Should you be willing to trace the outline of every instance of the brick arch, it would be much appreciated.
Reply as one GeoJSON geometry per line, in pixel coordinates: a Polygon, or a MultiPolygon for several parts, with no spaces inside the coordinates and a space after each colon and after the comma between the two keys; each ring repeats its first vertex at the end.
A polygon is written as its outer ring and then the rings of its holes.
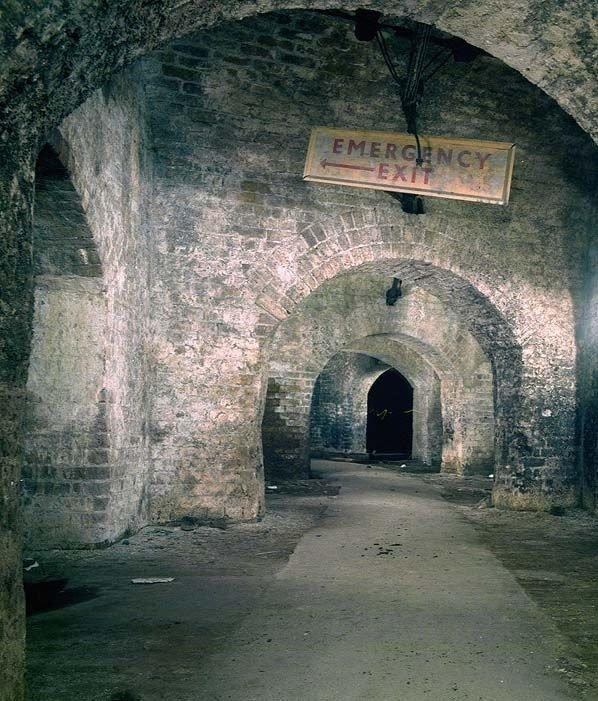
{"type": "MultiPolygon", "coordinates": [[[[360,350],[353,339],[376,336],[399,343],[425,358],[442,378],[446,421],[444,460],[445,469],[460,473],[464,471],[490,471],[494,460],[492,374],[489,358],[467,328],[475,310],[467,309],[465,315],[449,314],[441,326],[450,336],[443,338],[444,331],[425,328],[417,311],[422,303],[431,304],[430,313],[442,313],[446,307],[427,291],[418,290],[423,274],[418,270],[418,282],[410,281],[404,286],[405,294],[395,313],[387,315],[382,301],[370,296],[399,265],[404,266],[405,261],[383,259],[364,266],[360,265],[324,281],[317,287],[315,275],[312,284],[315,289],[294,305],[287,321],[279,321],[278,329],[265,349],[270,364],[266,422],[276,421],[281,432],[286,431],[283,417],[289,408],[295,418],[289,419],[293,435],[291,442],[299,446],[305,434],[297,417],[305,415],[307,398],[310,394],[316,378],[332,355],[340,350],[360,350]],[[460,350],[448,341],[453,332],[456,338],[466,338],[472,359],[469,370],[459,362],[460,350]],[[472,387],[461,375],[484,365],[487,369],[479,387],[472,387]],[[483,399],[489,427],[476,434],[477,420],[474,407],[483,399]],[[357,295],[355,308],[343,310],[335,299],[345,298],[353,289],[357,295]],[[380,264],[384,270],[383,276],[376,274],[361,278],[359,272],[364,270],[379,274],[380,264]],[[320,328],[330,329],[325,339],[320,337],[320,328]],[[282,405],[275,411],[272,404],[281,399],[282,405]],[[314,294],[314,305],[307,301],[314,294]]],[[[515,401],[502,401],[503,396],[513,400],[513,381],[518,382],[512,375],[499,379],[497,392],[499,412],[508,405],[516,411],[515,401]]],[[[296,283],[288,272],[293,264],[293,251],[288,251],[287,266],[281,271],[272,262],[278,260],[275,254],[268,263],[273,271],[279,273],[282,283],[291,286],[296,283]]],[[[425,273],[428,280],[435,272],[427,266],[425,273]]],[[[303,462],[307,463],[307,450],[300,451],[303,462]]],[[[282,440],[278,452],[286,452],[282,440]]],[[[506,439],[506,432],[501,439],[501,447],[506,439]]],[[[383,298],[384,286],[378,290],[383,298]]],[[[501,455],[509,451],[505,445],[501,455]]],[[[492,347],[490,339],[485,346],[492,347]]]]}
{"type": "MultiPolygon", "coordinates": [[[[97,5],[71,3],[67,9],[61,4],[33,8],[21,0],[12,4],[3,19],[12,29],[4,33],[3,68],[0,74],[0,101],[4,106],[3,120],[17,131],[19,122],[36,123],[43,129],[56,125],[91,93],[127,64],[163,44],[191,32],[258,14],[254,0],[240,0],[234,3],[167,0],[157,4],[114,0],[97,5]]],[[[390,16],[402,16],[428,23],[482,48],[519,72],[552,97],[590,133],[597,135],[595,101],[587,97],[593,95],[593,62],[590,41],[579,41],[580,34],[592,32],[592,3],[588,0],[565,6],[553,0],[539,13],[532,2],[509,0],[499,6],[491,0],[484,0],[462,12],[450,4],[433,6],[423,0],[412,1],[407,9],[401,0],[375,0],[368,5],[390,16]]],[[[347,0],[340,4],[332,0],[263,0],[259,5],[259,13],[281,10],[340,8],[352,10],[364,3],[347,0]]]]}
{"type": "Polygon", "coordinates": [[[490,361],[494,379],[498,485],[494,488],[497,502],[516,508],[548,508],[551,498],[570,505],[576,497],[573,451],[574,394],[570,382],[574,360],[572,345],[574,326],[571,296],[556,300],[541,292],[535,305],[526,304],[525,282],[478,249],[467,250],[443,217],[434,215],[415,217],[371,209],[366,211],[349,210],[333,218],[324,218],[305,227],[293,241],[272,249],[269,256],[253,272],[250,282],[252,295],[263,312],[264,326],[272,330],[296,310],[302,301],[328,281],[357,273],[382,272],[389,276],[397,274],[407,283],[426,290],[457,312],[490,361]],[[560,331],[554,330],[543,315],[544,297],[550,310],[551,322],[561,314],[560,331]],[[547,407],[546,417],[555,417],[552,426],[541,418],[538,407],[547,407]],[[554,374],[555,362],[562,364],[563,373],[554,374]],[[558,484],[556,496],[549,494],[554,484],[558,484]]]}
{"type": "MultiPolygon", "coordinates": [[[[446,221],[436,216],[409,217],[394,214],[392,222],[375,210],[369,212],[347,211],[339,216],[312,224],[300,232],[295,244],[273,249],[260,267],[254,270],[250,282],[257,304],[267,315],[271,331],[300,308],[302,301],[327,282],[349,274],[380,272],[401,277],[405,287],[421,287],[457,314],[491,363],[494,387],[496,474],[518,472],[522,455],[532,454],[527,432],[518,426],[532,409],[523,399],[521,391],[524,376],[523,345],[520,341],[521,328],[529,330],[536,322],[533,315],[520,319],[530,310],[519,310],[511,300],[518,295],[505,295],[502,287],[491,283],[491,276],[497,273],[483,253],[477,253],[478,261],[469,259],[475,277],[468,277],[457,261],[462,255],[446,221]]],[[[509,476],[509,488],[516,486],[509,476]]],[[[510,285],[517,287],[516,279],[510,285]]]]}
{"type": "MultiPolygon", "coordinates": [[[[438,217],[410,217],[397,215],[392,222],[387,221],[388,213],[368,212],[348,211],[333,219],[314,223],[300,232],[294,249],[288,246],[273,249],[258,270],[253,271],[250,281],[258,306],[270,316],[272,326],[289,316],[303,299],[326,281],[342,274],[385,270],[390,275],[396,274],[408,284],[414,284],[428,291],[453,308],[460,308],[484,351],[495,353],[497,349],[520,349],[510,301],[506,300],[489,275],[484,273],[484,265],[470,267],[477,270],[474,279],[469,279],[462,267],[455,262],[459,257],[459,252],[444,256],[454,243],[447,222],[438,217]]],[[[484,253],[477,253],[478,258],[485,258],[484,253]]]]}
{"type": "MultiPolygon", "coordinates": [[[[442,378],[427,358],[397,339],[373,336],[361,339],[350,344],[349,352],[362,353],[376,359],[401,373],[413,388],[413,407],[414,411],[412,456],[425,464],[446,469],[453,464],[452,439],[443,446],[443,414],[447,417],[447,404],[452,398],[447,386],[451,381],[446,378],[453,375],[449,370],[442,378]],[[444,389],[444,406],[441,398],[444,389]]],[[[361,401],[367,411],[367,398],[369,390],[380,373],[374,377],[368,378],[359,389],[361,393],[361,401]]],[[[366,426],[363,428],[363,446],[365,447],[366,426]]]]}
{"type": "MultiPolygon", "coordinates": [[[[461,247],[459,236],[451,233],[453,223],[439,215],[411,216],[396,212],[374,210],[348,210],[332,218],[322,218],[299,231],[295,241],[272,249],[260,266],[249,274],[249,284],[256,297],[256,304],[268,315],[270,328],[290,315],[302,299],[329,279],[345,273],[378,269],[384,263],[389,275],[397,273],[408,283],[412,281],[452,305],[453,301],[469,309],[468,316],[482,338],[484,328],[489,329],[500,347],[524,346],[532,336],[542,334],[546,327],[546,315],[518,305],[517,301],[525,296],[525,281],[519,279],[516,272],[497,270],[496,261],[482,249],[470,250],[461,247]],[[467,271],[461,262],[466,261],[467,271]]],[[[566,307],[564,315],[559,308],[551,317],[550,324],[566,336],[572,332],[570,307],[566,307]]]]}

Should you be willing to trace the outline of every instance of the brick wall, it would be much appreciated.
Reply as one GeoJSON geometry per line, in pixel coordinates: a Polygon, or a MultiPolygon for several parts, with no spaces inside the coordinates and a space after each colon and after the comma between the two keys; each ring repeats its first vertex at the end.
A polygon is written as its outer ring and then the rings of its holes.
{"type": "Polygon", "coordinates": [[[300,478],[307,478],[310,473],[310,408],[316,378],[314,374],[300,370],[287,372],[282,376],[270,377],[268,381],[266,402],[262,423],[262,434],[265,477],[269,480],[300,478]]]}
{"type": "Polygon", "coordinates": [[[36,282],[34,332],[29,372],[25,477],[26,535],[30,547],[87,546],[108,543],[147,522],[148,448],[149,405],[152,376],[150,352],[149,275],[151,264],[150,241],[144,215],[147,199],[145,191],[149,168],[140,84],[132,70],[92,97],[61,125],[60,132],[51,138],[61,158],[51,169],[43,165],[44,150],[38,171],[35,206],[36,282]]]}
{"type": "Polygon", "coordinates": [[[60,129],[71,150],[70,169],[96,240],[106,279],[107,329],[106,420],[111,429],[111,496],[120,530],[146,519],[165,520],[187,513],[253,519],[263,508],[261,424],[268,374],[272,393],[287,397],[289,416],[266,405],[264,425],[286,427],[286,439],[269,431],[277,445],[292,442],[305,465],[309,388],[330,357],[349,341],[390,331],[383,323],[350,337],[344,319],[355,299],[338,276],[379,277],[387,285],[396,273],[426,302],[427,319],[407,301],[412,334],[391,326],[395,339],[429,363],[440,378],[444,431],[442,458],[444,469],[490,471],[496,442],[498,471],[497,500],[516,506],[545,507],[553,498],[569,504],[575,497],[575,313],[584,243],[580,228],[586,221],[592,183],[574,154],[591,148],[587,139],[548,98],[494,58],[484,57],[469,65],[451,64],[428,86],[420,120],[422,131],[518,142],[511,204],[506,208],[428,199],[424,217],[408,216],[384,193],[304,183],[301,176],[309,129],[316,124],[403,130],[393,87],[373,46],[355,42],[348,24],[307,12],[263,16],[184,38],[155,53],[80,108],[60,129]],[[295,361],[325,335],[336,338],[314,364],[276,370],[278,339],[310,306],[329,282],[341,297],[338,313],[320,335],[297,339],[295,361]],[[293,400],[282,384],[304,383],[293,400]]]}
{"type": "MultiPolygon", "coordinates": [[[[590,194],[583,177],[573,176],[573,152],[588,148],[588,141],[546,97],[496,60],[486,57],[465,68],[454,63],[428,87],[421,118],[422,131],[517,141],[518,153],[511,204],[506,208],[438,200],[426,202],[427,214],[414,222],[385,194],[306,184],[300,181],[306,139],[314,123],[399,129],[395,93],[373,46],[355,43],[348,25],[327,18],[301,14],[263,16],[179,41],[143,62],[155,170],[150,218],[157,253],[155,278],[152,287],[157,375],[152,422],[153,516],[160,519],[187,510],[249,518],[261,509],[261,460],[259,410],[264,400],[261,371],[268,338],[278,321],[294,311],[309,291],[340,272],[384,266],[390,275],[403,260],[424,261],[408,266],[404,274],[461,317],[491,365],[497,390],[496,421],[504,494],[519,493],[518,504],[541,504],[550,492],[570,502],[575,488],[573,428],[575,392],[574,301],[583,242],[576,233],[590,194]]],[[[451,430],[468,423],[459,413],[451,430]]]]}

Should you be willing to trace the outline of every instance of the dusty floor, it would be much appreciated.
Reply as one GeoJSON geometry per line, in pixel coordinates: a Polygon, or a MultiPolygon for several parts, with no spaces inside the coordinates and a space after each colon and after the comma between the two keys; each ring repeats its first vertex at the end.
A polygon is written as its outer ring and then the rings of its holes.
{"type": "Polygon", "coordinates": [[[260,523],[218,528],[153,527],[105,551],[31,553],[41,564],[26,574],[31,581],[69,580],[62,592],[37,589],[37,611],[29,617],[29,701],[188,700],[225,699],[409,701],[419,699],[491,700],[598,698],[593,669],[598,653],[596,522],[585,515],[516,514],[476,508],[488,487],[485,480],[459,482],[436,475],[407,475],[378,467],[320,462],[316,468],[343,487],[338,497],[315,481],[308,489],[271,490],[268,516],[260,523]],[[172,584],[132,585],[131,577],[174,576],[172,584]]]}
{"type": "Polygon", "coordinates": [[[561,515],[513,512],[478,507],[483,493],[483,480],[472,478],[463,481],[439,475],[429,475],[424,478],[437,487],[444,498],[458,506],[467,520],[472,523],[482,541],[514,575],[518,582],[554,623],[566,641],[557,671],[568,680],[584,699],[598,699],[598,519],[581,510],[570,510],[561,515]]]}

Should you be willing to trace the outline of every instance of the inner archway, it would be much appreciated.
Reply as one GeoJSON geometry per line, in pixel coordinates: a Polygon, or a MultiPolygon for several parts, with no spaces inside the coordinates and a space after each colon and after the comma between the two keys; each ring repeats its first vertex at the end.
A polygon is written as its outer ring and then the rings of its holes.
{"type": "Polygon", "coordinates": [[[337,453],[366,457],[367,393],[377,377],[390,368],[400,371],[413,388],[413,434],[411,452],[412,458],[432,467],[457,474],[495,474],[496,421],[491,360],[474,336],[456,313],[457,309],[422,287],[421,281],[404,283],[404,294],[399,304],[390,309],[384,302],[382,291],[388,286],[388,274],[374,269],[360,270],[339,275],[327,281],[305,298],[278,328],[269,350],[268,382],[262,426],[265,471],[268,478],[277,480],[309,473],[309,458],[337,453]],[[350,357],[362,353],[365,365],[350,357]],[[376,358],[384,367],[366,365],[376,358]],[[310,398],[313,393],[312,416],[310,421],[310,398]]]}
{"type": "Polygon", "coordinates": [[[366,446],[369,453],[383,455],[397,455],[403,458],[410,458],[412,453],[413,433],[413,388],[406,378],[398,371],[391,368],[380,375],[373,383],[368,393],[366,446]]]}

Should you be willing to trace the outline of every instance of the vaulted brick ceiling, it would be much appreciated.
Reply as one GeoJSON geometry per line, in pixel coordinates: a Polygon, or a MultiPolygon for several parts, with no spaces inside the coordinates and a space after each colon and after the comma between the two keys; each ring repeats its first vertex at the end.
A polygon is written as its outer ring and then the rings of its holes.
{"type": "MultiPolygon", "coordinates": [[[[197,29],[271,10],[307,8],[339,8],[339,0],[213,0],[165,0],[158,2],[143,0],[107,0],[101,4],[75,0],[68,4],[57,2],[33,4],[24,0],[15,0],[2,10],[0,17],[0,135],[6,139],[15,130],[25,143],[32,138],[31,126],[38,126],[43,130],[56,124],[113,74],[128,63],[163,43],[197,29]]],[[[591,0],[580,0],[564,3],[559,0],[492,0],[440,2],[436,0],[361,0],[341,3],[346,10],[366,5],[389,16],[407,17],[431,24],[482,48],[514,68],[556,100],[588,132],[598,139],[598,100],[594,75],[597,40],[596,22],[591,19],[596,4],[591,0]]]]}

